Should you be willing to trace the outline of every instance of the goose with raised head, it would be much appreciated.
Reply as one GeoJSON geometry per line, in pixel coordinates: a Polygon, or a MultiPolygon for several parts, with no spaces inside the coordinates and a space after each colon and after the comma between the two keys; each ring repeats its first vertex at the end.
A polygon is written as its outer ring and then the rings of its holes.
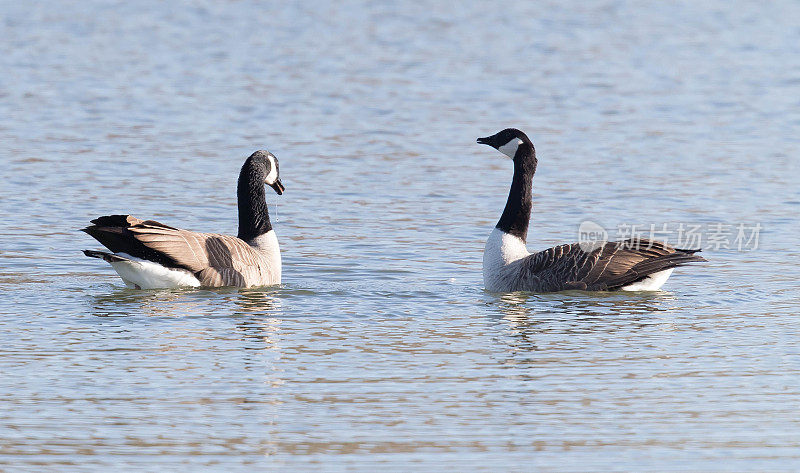
{"type": "Polygon", "coordinates": [[[635,238],[617,242],[602,243],[593,248],[577,243],[560,245],[531,254],[525,247],[532,206],[532,180],[538,163],[532,141],[520,130],[509,128],[488,137],[476,139],[478,143],[489,145],[512,159],[514,164],[514,172],[508,199],[501,217],[486,243],[483,259],[483,273],[485,289],[492,292],[508,292],[517,291],[550,292],[569,290],[605,291],[614,290],[644,291],[660,289],[675,268],[687,263],[707,261],[692,250],[677,249],[661,242],[635,238]]]}
{"type": "Polygon", "coordinates": [[[238,236],[197,232],[179,229],[151,220],[144,221],[130,215],[108,215],[91,221],[92,225],[82,229],[112,252],[85,250],[85,256],[107,260],[129,288],[146,289],[188,286],[199,287],[217,287],[228,286],[247,287],[279,284],[281,280],[281,257],[277,239],[270,220],[266,203],[265,184],[271,187],[279,196],[285,190],[280,178],[277,158],[270,152],[259,150],[248,157],[241,169],[237,188],[239,223],[238,236]]]}

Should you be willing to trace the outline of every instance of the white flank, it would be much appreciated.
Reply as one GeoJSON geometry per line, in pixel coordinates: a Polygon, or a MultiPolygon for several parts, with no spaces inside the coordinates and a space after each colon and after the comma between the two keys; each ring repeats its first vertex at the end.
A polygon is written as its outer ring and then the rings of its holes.
{"type": "Polygon", "coordinates": [[[619,289],[623,291],[655,291],[660,289],[671,275],[675,268],[670,269],[654,273],[642,280],[619,289]]]}
{"type": "Polygon", "coordinates": [[[492,292],[502,292],[508,290],[509,278],[514,276],[513,271],[520,268],[505,268],[510,264],[520,259],[530,255],[524,243],[520,238],[504,232],[495,227],[486,242],[483,258],[483,273],[485,289],[492,292]],[[511,269],[511,272],[504,269],[511,269]]]}
{"type": "Polygon", "coordinates": [[[512,159],[514,159],[516,152],[519,147],[523,142],[520,138],[515,138],[510,141],[504,145],[498,148],[499,151],[512,159]]]}
{"type": "Polygon", "coordinates": [[[143,289],[169,288],[190,286],[191,287],[200,287],[200,281],[192,274],[188,271],[165,267],[157,263],[133,257],[124,253],[117,253],[117,255],[127,259],[126,261],[120,261],[110,262],[111,265],[123,280],[127,286],[143,289]]]}

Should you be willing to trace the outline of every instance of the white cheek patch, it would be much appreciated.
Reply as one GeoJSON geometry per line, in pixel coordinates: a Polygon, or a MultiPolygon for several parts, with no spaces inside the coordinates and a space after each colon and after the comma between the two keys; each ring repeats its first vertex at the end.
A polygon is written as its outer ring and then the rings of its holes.
{"type": "Polygon", "coordinates": [[[269,185],[274,184],[278,176],[277,165],[276,161],[274,156],[270,155],[268,158],[270,162],[270,171],[265,179],[265,183],[269,185]]]}
{"type": "Polygon", "coordinates": [[[514,138],[506,144],[498,148],[500,152],[513,159],[519,146],[523,143],[521,139],[518,138],[514,138]]]}

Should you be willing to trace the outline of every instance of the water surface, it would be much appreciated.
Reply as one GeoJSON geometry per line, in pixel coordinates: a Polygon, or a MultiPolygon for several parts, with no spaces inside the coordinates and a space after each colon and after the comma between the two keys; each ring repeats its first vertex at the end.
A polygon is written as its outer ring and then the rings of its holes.
{"type": "Polygon", "coordinates": [[[0,5],[0,158],[3,164],[0,206],[0,469],[12,471],[173,470],[187,467],[230,470],[395,470],[588,471],[796,471],[800,466],[800,396],[797,309],[800,296],[796,220],[800,207],[800,9],[796,3],[748,4],[521,2],[491,8],[480,2],[262,4],[253,2],[91,2],[0,5]],[[511,178],[511,162],[474,140],[508,126],[520,127],[531,135],[540,156],[529,245],[533,249],[576,240],[579,224],[587,218],[612,230],[630,224],[761,225],[756,248],[706,248],[707,265],[677,270],[661,292],[629,294],[490,294],[481,290],[482,245],[500,214],[511,178]],[[244,157],[263,147],[279,156],[286,193],[268,199],[284,257],[284,284],[276,289],[128,291],[108,266],[79,252],[99,245],[77,230],[98,215],[125,212],[189,229],[236,233],[235,180],[244,157]]]}

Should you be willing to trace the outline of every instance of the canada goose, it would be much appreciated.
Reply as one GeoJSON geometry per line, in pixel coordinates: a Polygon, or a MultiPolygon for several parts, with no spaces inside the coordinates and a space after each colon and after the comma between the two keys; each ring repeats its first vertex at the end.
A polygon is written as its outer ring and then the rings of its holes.
{"type": "Polygon", "coordinates": [[[194,232],[171,227],[152,220],[143,221],[130,215],[113,215],[100,217],[91,221],[92,225],[82,229],[114,253],[84,250],[86,256],[103,259],[111,264],[127,286],[142,289],[162,288],[183,286],[204,287],[236,286],[243,287],[279,284],[281,280],[281,257],[277,240],[270,221],[265,196],[265,184],[271,186],[279,196],[285,190],[279,175],[278,159],[271,153],[260,149],[248,157],[241,169],[237,187],[239,222],[238,236],[194,232]]]}
{"type": "Polygon", "coordinates": [[[530,291],[539,292],[551,292],[565,290],[657,290],[663,285],[675,267],[691,262],[707,261],[694,253],[698,251],[677,249],[660,242],[642,239],[629,239],[624,241],[604,243],[584,251],[578,243],[561,245],[531,254],[526,248],[526,240],[532,205],[532,179],[536,171],[537,161],[533,144],[524,133],[509,127],[492,136],[477,139],[477,143],[491,146],[510,157],[514,163],[514,174],[507,202],[501,217],[486,243],[483,259],[483,273],[485,289],[492,292],[530,291]]]}

